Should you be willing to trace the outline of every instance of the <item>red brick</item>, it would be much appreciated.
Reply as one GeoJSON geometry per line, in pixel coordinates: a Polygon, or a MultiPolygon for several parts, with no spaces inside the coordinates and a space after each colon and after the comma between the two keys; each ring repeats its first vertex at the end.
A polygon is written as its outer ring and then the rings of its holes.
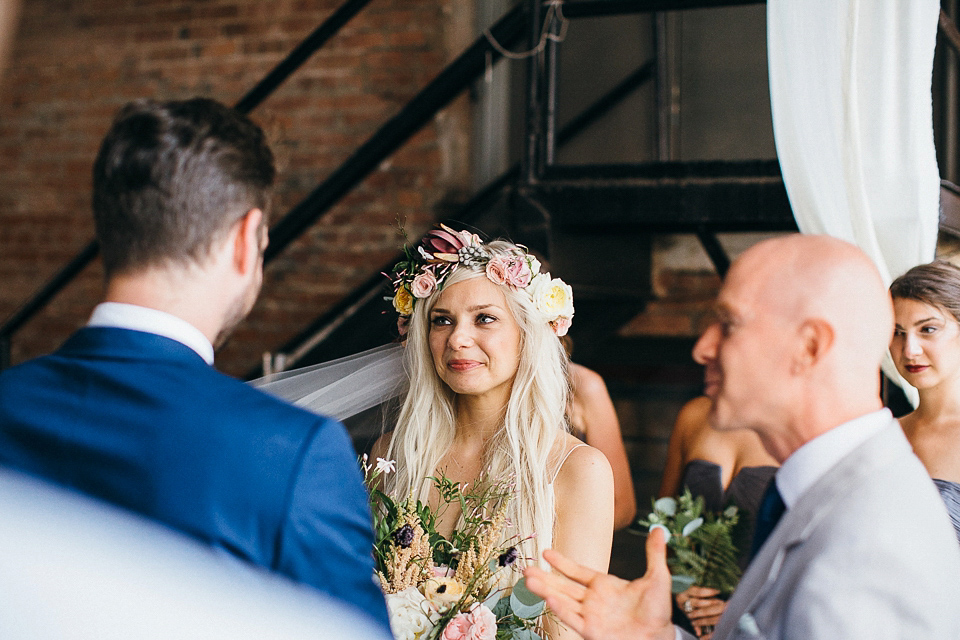
{"type": "MultiPolygon", "coordinates": [[[[86,0],[82,3],[40,0],[24,4],[18,40],[0,92],[0,222],[0,317],[7,317],[90,239],[90,164],[116,110],[128,100],[143,97],[178,98],[200,93],[231,103],[238,99],[342,3],[338,0],[294,0],[288,3],[265,3],[254,0],[86,0]]],[[[446,54],[443,10],[450,0],[378,0],[367,7],[251,115],[268,131],[280,167],[273,220],[281,218],[441,70],[446,54]]],[[[436,214],[434,207],[462,187],[444,183],[436,128],[432,122],[392,159],[357,187],[268,268],[260,302],[217,359],[223,370],[242,374],[259,362],[262,351],[273,351],[381,266],[403,244],[394,229],[398,215],[413,233],[424,230],[436,214]]],[[[98,261],[14,338],[13,355],[15,362],[54,348],[83,321],[101,294],[101,271],[98,261]]]]}

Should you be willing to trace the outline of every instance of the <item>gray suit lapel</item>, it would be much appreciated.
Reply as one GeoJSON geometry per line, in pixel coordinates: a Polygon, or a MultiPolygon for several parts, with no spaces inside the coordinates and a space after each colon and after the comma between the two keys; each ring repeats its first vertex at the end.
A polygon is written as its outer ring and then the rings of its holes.
{"type": "Polygon", "coordinates": [[[767,598],[789,598],[789,594],[780,593],[774,587],[788,553],[803,553],[803,544],[815,529],[823,523],[837,507],[837,503],[848,495],[850,487],[860,486],[871,477],[890,459],[901,455],[910,448],[896,420],[891,420],[890,425],[858,447],[834,466],[807,491],[803,494],[797,503],[787,511],[748,569],[730,600],[713,637],[717,640],[727,640],[733,638],[764,638],[760,630],[770,628],[781,607],[776,606],[760,607],[767,598]]]}

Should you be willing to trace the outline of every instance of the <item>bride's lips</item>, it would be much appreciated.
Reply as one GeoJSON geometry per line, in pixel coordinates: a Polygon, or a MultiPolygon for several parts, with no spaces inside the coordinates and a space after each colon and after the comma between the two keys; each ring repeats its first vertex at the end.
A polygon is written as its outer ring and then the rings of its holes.
{"type": "Polygon", "coordinates": [[[457,360],[450,360],[447,364],[448,368],[456,372],[463,372],[471,370],[482,365],[480,362],[472,360],[465,360],[459,359],[457,360]]]}
{"type": "Polygon", "coordinates": [[[912,374],[919,373],[929,368],[929,365],[904,365],[905,370],[912,374]]]}

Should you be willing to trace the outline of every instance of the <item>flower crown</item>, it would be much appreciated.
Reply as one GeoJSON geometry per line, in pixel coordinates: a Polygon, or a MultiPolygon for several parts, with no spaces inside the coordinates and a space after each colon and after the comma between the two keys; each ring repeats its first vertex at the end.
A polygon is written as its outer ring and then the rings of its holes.
{"type": "Polygon", "coordinates": [[[527,292],[557,336],[564,336],[570,327],[574,313],[572,288],[559,278],[552,278],[548,272],[540,273],[541,263],[520,245],[508,255],[494,254],[487,249],[478,235],[463,231],[456,231],[441,223],[440,228],[428,232],[415,254],[405,247],[406,258],[395,265],[390,275],[394,291],[392,302],[395,309],[400,315],[401,333],[405,333],[406,321],[413,312],[417,300],[427,298],[442,287],[449,275],[462,266],[477,270],[482,268],[491,282],[527,292]]]}

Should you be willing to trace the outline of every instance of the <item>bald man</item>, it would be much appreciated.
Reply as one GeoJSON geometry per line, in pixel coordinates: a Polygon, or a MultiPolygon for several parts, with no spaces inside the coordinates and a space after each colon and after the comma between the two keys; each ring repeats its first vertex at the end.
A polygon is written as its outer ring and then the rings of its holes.
{"type": "MultiPolygon", "coordinates": [[[[705,366],[706,393],[712,400],[710,423],[719,430],[746,428],[756,432],[769,452],[782,464],[769,491],[771,505],[780,499],[785,509],[748,569],[713,633],[712,640],[753,639],[960,638],[960,552],[938,493],[896,422],[879,400],[879,364],[893,331],[892,307],[885,286],[870,260],[858,248],[830,237],[794,235],[760,243],[743,254],[732,266],[716,302],[717,318],[694,347],[694,358],[705,366]]],[[[625,640],[691,638],[670,624],[670,577],[665,563],[665,538],[659,529],[647,538],[648,572],[633,583],[585,569],[550,551],[543,555],[564,576],[528,569],[528,586],[543,597],[561,619],[589,640],[625,640]]]]}

